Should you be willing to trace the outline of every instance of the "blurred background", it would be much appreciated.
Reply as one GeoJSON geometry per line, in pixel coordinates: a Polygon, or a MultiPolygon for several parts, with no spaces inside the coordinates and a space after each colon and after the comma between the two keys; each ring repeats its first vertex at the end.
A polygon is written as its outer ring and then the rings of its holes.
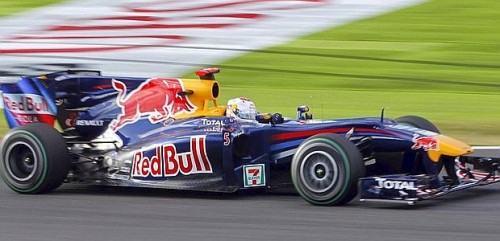
{"type": "MultiPolygon", "coordinates": [[[[287,116],[294,116],[297,105],[309,105],[315,118],[341,118],[380,115],[380,109],[386,107],[386,117],[395,118],[404,115],[418,115],[430,119],[446,134],[476,145],[500,145],[500,2],[495,0],[458,1],[454,0],[267,0],[230,0],[196,1],[162,0],[141,1],[127,0],[122,1],[0,0],[0,77],[2,81],[15,81],[18,76],[37,74],[67,69],[99,69],[106,75],[183,77],[194,78],[193,70],[206,67],[221,67],[221,73],[217,76],[221,86],[221,105],[228,99],[240,96],[252,98],[260,112],[280,112],[287,116]]],[[[7,130],[4,118],[0,115],[1,135],[7,130]]]]}

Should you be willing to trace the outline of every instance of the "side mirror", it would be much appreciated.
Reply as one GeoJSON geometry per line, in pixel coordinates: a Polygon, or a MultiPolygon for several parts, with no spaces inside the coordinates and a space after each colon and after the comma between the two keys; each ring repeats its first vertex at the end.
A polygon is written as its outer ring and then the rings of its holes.
{"type": "Polygon", "coordinates": [[[284,123],[284,119],[282,115],[283,114],[278,113],[274,113],[276,114],[273,114],[271,118],[271,122],[272,126],[275,126],[276,124],[280,124],[284,123]]]}
{"type": "Polygon", "coordinates": [[[255,118],[256,118],[256,120],[260,123],[270,123],[272,115],[269,113],[260,113],[258,114],[257,114],[255,118]]]}
{"type": "Polygon", "coordinates": [[[299,120],[303,120],[312,119],[313,117],[311,113],[308,113],[310,109],[309,108],[308,106],[304,105],[297,107],[297,119],[299,120]]]}

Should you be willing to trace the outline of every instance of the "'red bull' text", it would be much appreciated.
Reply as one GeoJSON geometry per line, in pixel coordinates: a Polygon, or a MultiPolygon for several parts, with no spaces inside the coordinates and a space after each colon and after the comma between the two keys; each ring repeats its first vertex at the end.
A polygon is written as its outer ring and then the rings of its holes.
{"type": "Polygon", "coordinates": [[[134,154],[131,177],[169,177],[176,176],[180,174],[185,175],[204,173],[213,173],[212,168],[206,152],[206,147],[205,136],[195,136],[190,138],[190,149],[188,152],[178,153],[175,145],[171,144],[168,144],[155,147],[153,156],[145,155],[144,151],[138,151],[134,154]]]}
{"type": "Polygon", "coordinates": [[[4,104],[7,109],[13,112],[17,113],[36,114],[40,114],[49,113],[49,109],[48,104],[46,99],[40,96],[36,95],[12,94],[4,94],[3,97],[4,104]]]}

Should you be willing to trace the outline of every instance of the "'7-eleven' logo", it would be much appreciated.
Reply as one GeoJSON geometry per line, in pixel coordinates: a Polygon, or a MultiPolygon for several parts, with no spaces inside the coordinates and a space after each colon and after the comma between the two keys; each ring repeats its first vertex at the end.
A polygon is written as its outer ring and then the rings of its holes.
{"type": "Polygon", "coordinates": [[[244,187],[252,187],[265,186],[265,165],[263,164],[255,164],[253,165],[247,165],[243,166],[244,178],[244,187]]]}

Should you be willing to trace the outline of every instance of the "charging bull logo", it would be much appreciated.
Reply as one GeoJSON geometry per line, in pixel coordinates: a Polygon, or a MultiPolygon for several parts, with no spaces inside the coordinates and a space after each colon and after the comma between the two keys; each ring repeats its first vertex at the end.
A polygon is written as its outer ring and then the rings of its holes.
{"type": "Polygon", "coordinates": [[[176,114],[183,113],[192,113],[196,108],[189,100],[186,95],[181,94],[184,89],[179,79],[171,79],[153,78],[147,80],[134,90],[127,94],[127,86],[122,82],[112,78],[112,87],[118,91],[118,95],[116,101],[117,105],[121,108],[121,112],[116,119],[110,123],[110,128],[114,131],[116,131],[124,126],[135,122],[142,118],[147,117],[150,122],[154,124],[175,117],[176,114]]]}
{"type": "Polygon", "coordinates": [[[439,145],[438,140],[434,137],[419,137],[419,135],[415,134],[413,137],[412,142],[413,140],[414,144],[412,147],[413,150],[417,150],[421,148],[422,148],[426,151],[432,150],[435,151],[439,151],[439,145]]]}

